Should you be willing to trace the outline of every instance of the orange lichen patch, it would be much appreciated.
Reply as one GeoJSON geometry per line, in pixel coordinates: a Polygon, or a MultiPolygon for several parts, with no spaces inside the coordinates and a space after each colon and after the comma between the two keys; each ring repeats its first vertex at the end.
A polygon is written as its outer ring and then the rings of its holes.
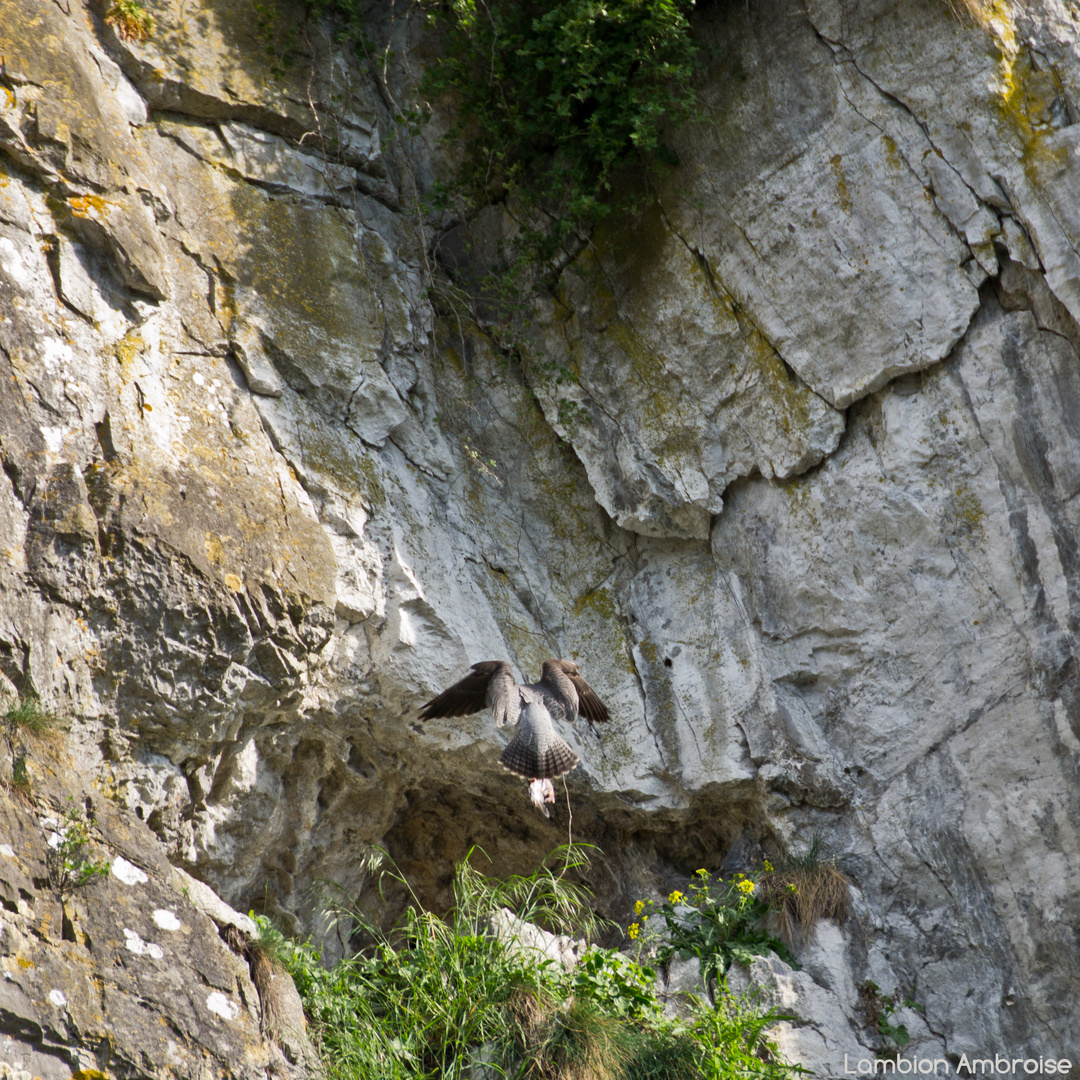
{"type": "Polygon", "coordinates": [[[232,573],[226,573],[224,576],[224,582],[229,589],[235,592],[242,592],[244,589],[244,585],[241,579],[236,575],[232,573]]]}
{"type": "Polygon", "coordinates": [[[219,537],[207,531],[205,539],[206,556],[211,563],[219,567],[226,561],[226,552],[225,543],[233,541],[233,537],[228,535],[219,537]]]}
{"type": "Polygon", "coordinates": [[[88,194],[86,195],[69,197],[66,201],[76,217],[90,219],[98,215],[107,215],[109,204],[103,197],[88,194]]]}

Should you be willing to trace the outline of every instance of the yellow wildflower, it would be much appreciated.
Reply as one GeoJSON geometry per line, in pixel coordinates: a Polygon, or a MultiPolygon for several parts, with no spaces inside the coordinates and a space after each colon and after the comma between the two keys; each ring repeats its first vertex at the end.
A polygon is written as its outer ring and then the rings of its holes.
{"type": "Polygon", "coordinates": [[[634,909],[635,915],[641,915],[645,907],[645,900],[638,900],[634,905],[634,909]]]}
{"type": "Polygon", "coordinates": [[[685,899],[685,894],[678,890],[675,890],[669,895],[668,900],[670,903],[675,904],[685,899]]]}
{"type": "Polygon", "coordinates": [[[797,893],[797,886],[793,883],[789,883],[786,889],[792,893],[797,893]]]}
{"type": "Polygon", "coordinates": [[[640,932],[640,927],[638,923],[634,921],[628,928],[627,934],[631,940],[635,940],[638,936],[640,932]]]}
{"type": "Polygon", "coordinates": [[[696,871],[696,875],[703,877],[708,877],[708,870],[703,868],[696,871]]]}
{"type": "Polygon", "coordinates": [[[747,879],[740,881],[737,887],[743,893],[748,895],[754,891],[755,886],[752,880],[747,879]]]}
{"type": "Polygon", "coordinates": [[[763,864],[763,867],[766,872],[773,872],[774,868],[770,861],[766,859],[763,864]]]}

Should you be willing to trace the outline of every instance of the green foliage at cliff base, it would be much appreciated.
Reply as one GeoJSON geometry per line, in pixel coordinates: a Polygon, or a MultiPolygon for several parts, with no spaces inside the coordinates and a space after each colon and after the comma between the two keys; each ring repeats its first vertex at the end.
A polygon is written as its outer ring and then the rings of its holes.
{"type": "MultiPolygon", "coordinates": [[[[778,1018],[721,992],[715,1005],[705,998],[695,1000],[689,1020],[665,1020],[653,989],[654,973],[613,950],[593,949],[568,973],[559,962],[519,949],[491,931],[492,916],[507,906],[519,917],[561,932],[576,933],[597,929],[587,892],[570,880],[584,859],[581,849],[560,849],[533,875],[500,881],[483,877],[467,859],[456,871],[454,908],[442,919],[422,909],[414,896],[398,926],[384,933],[354,910],[351,916],[373,944],[361,953],[325,968],[314,946],[280,941],[277,951],[298,985],[330,1078],[408,1080],[486,1076],[620,1080],[762,1077],[780,1080],[800,1071],[777,1061],[763,1033],[778,1018]]],[[[385,876],[408,890],[408,882],[393,868],[385,876]]]]}

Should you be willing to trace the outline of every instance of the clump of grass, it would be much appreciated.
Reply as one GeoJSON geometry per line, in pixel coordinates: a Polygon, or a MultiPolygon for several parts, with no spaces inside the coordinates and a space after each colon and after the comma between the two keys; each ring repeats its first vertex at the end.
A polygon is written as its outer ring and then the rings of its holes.
{"type": "Polygon", "coordinates": [[[808,934],[822,918],[836,919],[842,926],[851,914],[850,878],[837,867],[834,860],[823,858],[821,837],[815,835],[804,853],[785,853],[777,868],[767,870],[758,878],[763,900],[773,908],[779,933],[787,942],[793,942],[798,934],[808,934]]]}
{"type": "Polygon", "coordinates": [[[699,998],[694,1005],[692,1033],[703,1052],[700,1074],[708,1080],[724,1080],[748,1077],[761,1077],[774,1080],[809,1073],[803,1066],[785,1064],[768,1036],[769,1029],[782,1017],[773,1012],[763,1012],[754,1008],[752,1001],[723,995],[714,1006],[699,998]]]}
{"type": "Polygon", "coordinates": [[[230,947],[248,962],[250,975],[259,997],[262,1031],[285,1049],[298,1049],[305,1058],[311,1049],[306,1036],[306,1020],[296,988],[288,967],[291,955],[290,944],[278,928],[266,917],[256,917],[257,935],[252,937],[232,924],[224,929],[223,938],[230,947]]]}
{"type": "Polygon", "coordinates": [[[622,1080],[631,1055],[632,1031],[616,1017],[604,1014],[593,1002],[574,998],[561,1007],[548,1011],[541,1022],[530,1031],[531,1038],[520,1047],[520,1054],[527,1064],[523,1076],[540,1080],[622,1080]]]}
{"type": "Polygon", "coordinates": [[[958,19],[969,19],[985,29],[989,29],[994,15],[994,8],[1007,9],[1006,3],[1000,0],[997,5],[991,0],[946,0],[949,8],[958,19]]]}
{"type": "Polygon", "coordinates": [[[148,39],[154,31],[154,20],[148,9],[138,0],[114,0],[104,17],[106,23],[112,25],[123,40],[139,42],[148,39]]]}
{"type": "Polygon", "coordinates": [[[28,762],[31,747],[35,744],[47,743],[56,737],[57,719],[42,709],[38,698],[30,692],[20,697],[0,715],[0,731],[11,759],[10,788],[27,797],[31,789],[31,777],[28,762]]]}
{"type": "Polygon", "coordinates": [[[55,729],[57,722],[56,718],[42,709],[39,699],[34,694],[28,694],[19,698],[2,716],[3,727],[9,741],[14,741],[20,733],[40,738],[49,736],[55,729]]]}

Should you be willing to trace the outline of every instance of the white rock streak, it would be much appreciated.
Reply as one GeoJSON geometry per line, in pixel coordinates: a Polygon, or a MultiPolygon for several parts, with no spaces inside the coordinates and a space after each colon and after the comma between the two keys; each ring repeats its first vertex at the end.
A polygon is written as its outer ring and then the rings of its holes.
{"type": "Polygon", "coordinates": [[[112,874],[118,880],[128,885],[144,884],[149,881],[147,874],[121,856],[117,856],[112,865],[112,874]]]}
{"type": "Polygon", "coordinates": [[[155,943],[144,941],[138,933],[128,928],[124,928],[125,945],[128,950],[137,955],[147,955],[154,959],[162,959],[165,951],[155,943]]]}
{"type": "Polygon", "coordinates": [[[153,920],[158,927],[164,930],[172,932],[180,929],[182,924],[173,911],[162,909],[158,909],[153,912],[153,920]]]}
{"type": "Polygon", "coordinates": [[[207,1008],[216,1015],[228,1021],[234,1021],[239,1014],[239,1007],[221,992],[215,991],[208,995],[206,1002],[207,1008]]]}

